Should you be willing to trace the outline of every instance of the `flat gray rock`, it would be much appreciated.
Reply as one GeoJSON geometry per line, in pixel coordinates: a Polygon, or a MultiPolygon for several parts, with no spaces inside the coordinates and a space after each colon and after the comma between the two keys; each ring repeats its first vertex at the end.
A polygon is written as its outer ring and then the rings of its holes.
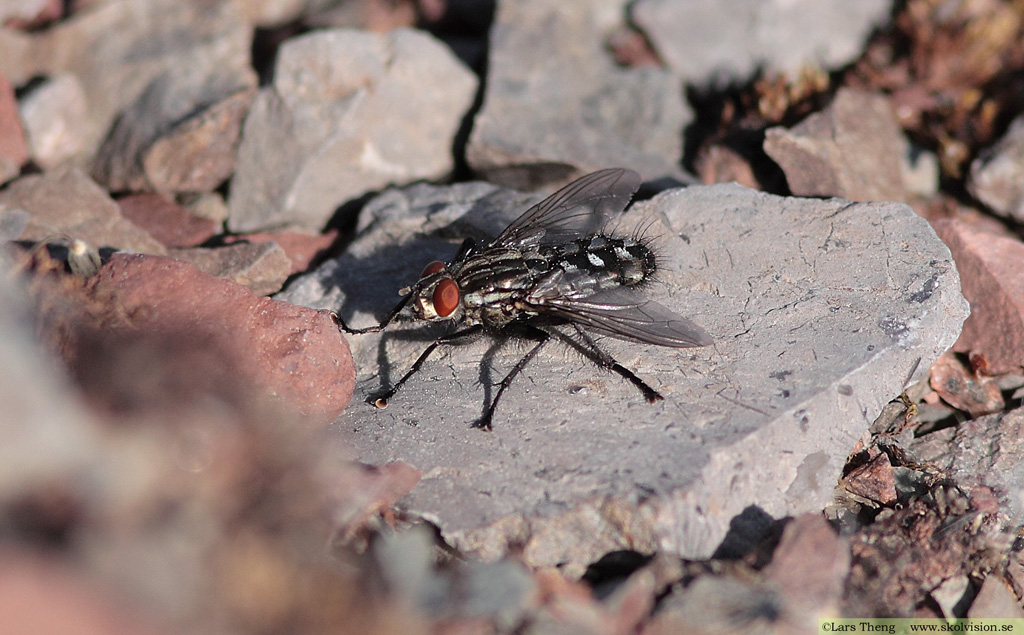
{"type": "Polygon", "coordinates": [[[649,180],[667,176],[685,181],[686,177],[679,165],[683,154],[683,132],[694,116],[685,101],[682,83],[669,72],[657,68],[627,69],[616,66],[608,53],[606,41],[609,32],[625,21],[625,0],[575,0],[553,3],[542,0],[500,2],[492,29],[484,103],[475,120],[467,151],[468,164],[490,181],[524,188],[577,176],[609,165],[628,164],[649,180]]]}
{"type": "Polygon", "coordinates": [[[888,19],[892,10],[892,0],[863,0],[856,2],[840,0],[735,0],[725,3],[714,0],[639,0],[631,6],[631,16],[634,22],[647,36],[668,67],[687,82],[703,84],[721,80],[743,82],[761,68],[771,73],[787,73],[793,77],[806,65],[829,69],[851,62],[861,51],[871,31],[888,19]]]}
{"type": "Polygon", "coordinates": [[[320,230],[342,204],[391,184],[446,177],[454,168],[453,140],[477,90],[477,78],[441,43],[426,33],[402,28],[383,35],[348,29],[316,32],[288,40],[280,49],[272,86],[260,91],[246,120],[239,149],[237,169],[231,185],[228,225],[236,233],[292,226],[320,230]]]}
{"type": "MultiPolygon", "coordinates": [[[[426,472],[421,483],[402,503],[409,512],[431,520],[450,543],[493,559],[518,545],[531,565],[585,564],[614,549],[667,550],[693,557],[709,556],[729,529],[730,520],[753,505],[775,518],[821,509],[831,494],[847,456],[885,404],[927,371],[932,361],[953,343],[968,312],[950,254],[927,223],[904,205],[776,197],[731,184],[670,190],[629,210],[620,222],[626,234],[639,225],[659,237],[660,275],[648,294],[709,330],[716,344],[702,349],[671,349],[604,338],[602,347],[666,396],[664,402],[649,405],[632,386],[561,345],[550,345],[518,376],[495,414],[493,433],[470,429],[494,393],[493,385],[521,358],[526,345],[485,340],[437,353],[383,411],[358,401],[399,379],[439,329],[414,322],[395,324],[383,334],[349,336],[360,377],[355,400],[333,427],[340,448],[352,448],[360,460],[374,465],[402,460],[426,472]]],[[[313,306],[334,308],[354,327],[372,324],[398,300],[397,289],[414,281],[428,260],[452,258],[458,247],[452,237],[499,228],[526,208],[521,196],[480,183],[447,188],[421,187],[386,194],[367,207],[362,231],[346,253],[276,297],[313,306]]]]}

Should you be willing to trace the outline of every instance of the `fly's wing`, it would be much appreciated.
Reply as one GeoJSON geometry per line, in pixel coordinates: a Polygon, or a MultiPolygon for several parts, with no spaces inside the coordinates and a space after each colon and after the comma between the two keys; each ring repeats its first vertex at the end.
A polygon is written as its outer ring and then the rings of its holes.
{"type": "Polygon", "coordinates": [[[491,243],[491,247],[521,247],[547,243],[568,242],[577,238],[594,234],[600,231],[611,215],[621,212],[639,187],[641,180],[640,175],[631,170],[618,168],[598,171],[587,175],[567,185],[525,212],[513,222],[491,243]]]}
{"type": "Polygon", "coordinates": [[[542,314],[553,315],[588,327],[593,331],[618,338],[664,346],[681,348],[705,346],[713,343],[710,335],[698,325],[654,301],[640,297],[633,290],[616,285],[603,288],[600,280],[586,273],[557,271],[538,284],[526,299],[533,309],[542,314]]]}

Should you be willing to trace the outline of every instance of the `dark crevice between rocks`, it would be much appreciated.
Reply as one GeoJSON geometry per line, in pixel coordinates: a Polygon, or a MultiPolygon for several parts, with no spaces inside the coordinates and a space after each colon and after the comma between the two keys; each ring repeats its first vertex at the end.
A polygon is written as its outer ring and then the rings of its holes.
{"type": "Polygon", "coordinates": [[[251,63],[259,78],[259,87],[269,86],[273,80],[273,72],[279,48],[287,40],[308,30],[299,19],[284,25],[271,28],[255,28],[251,46],[251,63]]]}
{"type": "Polygon", "coordinates": [[[454,167],[451,177],[452,182],[468,181],[475,178],[466,158],[466,151],[475,118],[483,105],[487,83],[489,59],[489,35],[497,3],[493,0],[472,1],[463,0],[450,3],[443,17],[438,22],[419,25],[447,45],[457,57],[473,71],[479,79],[477,90],[470,107],[463,117],[452,143],[454,167]]]}

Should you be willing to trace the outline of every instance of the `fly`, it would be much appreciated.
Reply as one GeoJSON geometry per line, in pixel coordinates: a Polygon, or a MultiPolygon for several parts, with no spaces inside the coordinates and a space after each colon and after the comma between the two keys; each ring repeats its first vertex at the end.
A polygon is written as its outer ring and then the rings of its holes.
{"type": "Polygon", "coordinates": [[[381,409],[420,368],[438,347],[464,341],[486,332],[532,340],[534,345],[500,382],[498,390],[475,427],[491,429],[494,411],[507,388],[523,369],[552,338],[551,326],[571,325],[582,351],[594,362],[628,380],[652,403],[663,399],[662,395],[600,348],[591,333],[660,346],[680,348],[706,346],[713,341],[703,328],[656,302],[643,297],[638,291],[657,271],[656,256],[644,239],[609,235],[603,232],[611,216],[622,212],[641,183],[640,175],[629,169],[605,169],[579,178],[523,213],[488,244],[479,247],[472,238],[465,240],[455,258],[448,262],[434,261],[425,267],[416,283],[401,290],[402,300],[376,325],[355,330],[335,315],[339,328],[350,335],[383,331],[410,302],[416,319],[431,321],[450,320],[462,328],[438,338],[421,353],[408,372],[389,389],[366,400],[381,409]]]}

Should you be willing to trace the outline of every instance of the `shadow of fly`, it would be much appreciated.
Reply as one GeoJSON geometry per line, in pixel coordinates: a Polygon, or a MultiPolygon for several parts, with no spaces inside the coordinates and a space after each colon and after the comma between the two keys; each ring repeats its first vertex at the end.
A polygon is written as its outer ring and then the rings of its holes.
{"type": "Polygon", "coordinates": [[[340,330],[350,334],[380,332],[411,302],[416,319],[431,321],[449,320],[462,328],[438,338],[423,351],[407,373],[389,389],[366,401],[382,409],[439,346],[463,342],[485,333],[531,340],[534,344],[501,381],[493,399],[474,426],[490,430],[495,409],[511,382],[553,337],[552,327],[568,324],[574,331],[580,348],[596,365],[613,371],[635,386],[652,403],[663,399],[662,395],[598,346],[594,334],[667,347],[684,348],[709,345],[712,340],[703,328],[639,293],[657,270],[656,256],[649,241],[639,236],[625,237],[606,234],[609,218],[622,212],[641,183],[640,175],[628,169],[607,169],[585,175],[524,212],[488,244],[481,246],[467,238],[451,262],[434,261],[425,267],[416,283],[401,290],[402,300],[376,325],[355,330],[335,315],[340,330]]]}

